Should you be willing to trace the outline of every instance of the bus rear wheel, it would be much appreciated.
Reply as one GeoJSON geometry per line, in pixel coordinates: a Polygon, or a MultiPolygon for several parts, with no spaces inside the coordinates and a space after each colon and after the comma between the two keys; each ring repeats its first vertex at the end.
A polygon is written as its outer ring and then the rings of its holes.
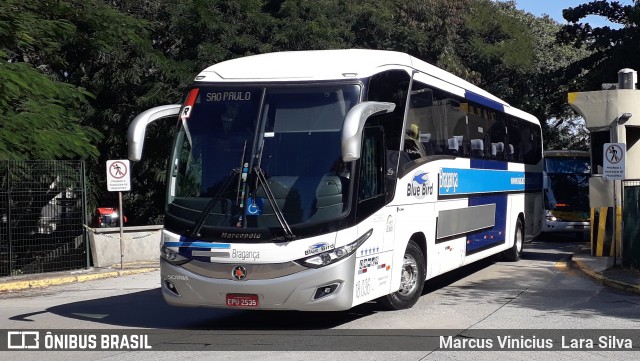
{"type": "Polygon", "coordinates": [[[518,218],[515,229],[514,240],[513,246],[509,249],[503,252],[503,260],[511,262],[516,262],[520,260],[523,248],[524,240],[524,229],[523,224],[521,218],[518,218]]]}
{"type": "Polygon", "coordinates": [[[398,291],[383,297],[379,299],[379,303],[386,308],[392,310],[397,310],[411,308],[418,300],[421,296],[425,280],[425,259],[420,247],[412,240],[410,240],[404,253],[401,275],[400,287],[398,291]]]}

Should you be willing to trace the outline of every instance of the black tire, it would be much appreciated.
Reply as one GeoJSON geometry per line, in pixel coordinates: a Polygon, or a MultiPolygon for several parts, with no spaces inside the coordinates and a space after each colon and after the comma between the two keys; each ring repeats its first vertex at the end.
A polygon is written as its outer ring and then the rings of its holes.
{"type": "Polygon", "coordinates": [[[521,258],[522,252],[524,244],[524,227],[521,218],[518,218],[515,229],[513,246],[509,249],[503,252],[503,260],[511,262],[518,262],[521,258]]]}
{"type": "Polygon", "coordinates": [[[393,293],[379,299],[379,303],[384,307],[391,310],[398,310],[411,308],[417,302],[421,295],[424,287],[425,277],[425,259],[422,251],[414,241],[410,240],[405,251],[402,268],[401,283],[400,289],[393,293]]]}

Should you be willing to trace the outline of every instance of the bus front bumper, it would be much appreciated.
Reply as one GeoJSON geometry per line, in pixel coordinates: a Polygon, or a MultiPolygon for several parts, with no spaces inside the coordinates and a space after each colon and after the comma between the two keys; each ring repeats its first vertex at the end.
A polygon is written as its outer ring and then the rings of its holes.
{"type": "MultiPolygon", "coordinates": [[[[161,288],[164,299],[169,305],[188,307],[207,307],[233,309],[253,309],[319,311],[337,311],[351,308],[353,301],[353,280],[356,256],[354,254],[342,261],[317,269],[308,269],[285,276],[271,279],[251,280],[249,274],[246,280],[232,280],[207,277],[192,272],[180,266],[174,266],[161,258],[161,288]],[[242,306],[230,298],[242,299],[244,297],[251,301],[242,306]]],[[[235,265],[229,264],[230,273],[235,265]]]]}
{"type": "Polygon", "coordinates": [[[545,232],[589,232],[590,228],[590,222],[578,222],[556,221],[552,221],[544,220],[542,231],[545,232]]]}

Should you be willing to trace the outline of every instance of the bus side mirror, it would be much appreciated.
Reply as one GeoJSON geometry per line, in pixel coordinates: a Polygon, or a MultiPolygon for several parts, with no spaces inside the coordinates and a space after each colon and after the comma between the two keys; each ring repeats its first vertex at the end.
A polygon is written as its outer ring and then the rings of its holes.
{"type": "Polygon", "coordinates": [[[142,155],[143,145],[145,137],[146,127],[151,123],[159,119],[176,116],[178,115],[181,107],[181,104],[171,104],[152,108],[145,111],[136,116],[129,126],[127,135],[128,151],[128,159],[135,161],[139,161],[142,155]]]}
{"type": "Polygon", "coordinates": [[[360,158],[363,128],[367,119],[372,116],[393,112],[395,108],[395,104],[386,102],[364,102],[356,105],[348,112],[345,118],[342,134],[341,149],[342,147],[342,158],[344,162],[354,161],[360,158]]]}

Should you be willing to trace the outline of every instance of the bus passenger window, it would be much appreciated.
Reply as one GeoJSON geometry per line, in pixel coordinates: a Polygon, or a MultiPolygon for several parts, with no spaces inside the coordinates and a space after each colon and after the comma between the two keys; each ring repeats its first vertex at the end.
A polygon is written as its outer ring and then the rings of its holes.
{"type": "Polygon", "coordinates": [[[429,156],[434,154],[434,146],[431,141],[431,133],[422,133],[419,135],[419,139],[422,145],[426,155],[429,156]]]}
{"type": "Polygon", "coordinates": [[[542,156],[540,127],[536,125],[530,124],[524,124],[522,132],[523,148],[524,162],[528,164],[537,164],[540,160],[542,156]]]}
{"type": "Polygon", "coordinates": [[[410,95],[409,106],[405,123],[405,142],[411,138],[412,142],[416,140],[422,145],[424,156],[437,155],[453,155],[463,157],[468,155],[468,147],[465,142],[468,137],[466,112],[461,105],[462,98],[432,86],[422,81],[424,74],[415,72],[410,95]],[[417,132],[412,131],[412,127],[417,127],[417,132]],[[417,139],[414,134],[417,133],[417,139]]]}
{"type": "Polygon", "coordinates": [[[420,139],[420,133],[419,128],[417,124],[411,124],[407,129],[405,133],[404,150],[410,160],[415,160],[426,156],[426,152],[420,139]]]}
{"type": "Polygon", "coordinates": [[[502,142],[491,143],[492,153],[492,158],[498,160],[504,160],[504,143],[502,142]]]}
{"type": "Polygon", "coordinates": [[[484,158],[484,147],[483,140],[481,139],[471,139],[471,157],[474,158],[484,158]]]}
{"type": "Polygon", "coordinates": [[[491,142],[490,147],[491,154],[490,155],[491,159],[500,160],[502,161],[505,160],[504,144],[507,139],[507,129],[504,122],[504,118],[502,114],[498,115],[494,112],[489,112],[490,117],[489,122],[491,124],[489,128],[489,132],[488,136],[491,142]]]}
{"type": "Polygon", "coordinates": [[[513,144],[508,144],[507,159],[507,160],[512,161],[515,159],[515,150],[513,144]]]}
{"type": "Polygon", "coordinates": [[[378,135],[382,131],[378,128],[369,128],[365,127],[362,145],[360,172],[360,181],[358,199],[362,201],[377,197],[378,196],[384,194],[383,165],[384,156],[381,151],[384,147],[380,144],[382,138],[378,135]]]}
{"type": "Polygon", "coordinates": [[[510,161],[515,162],[522,162],[522,151],[521,153],[522,146],[521,127],[517,119],[511,116],[507,116],[506,120],[507,134],[507,140],[509,144],[509,152],[508,156],[510,161]]]}
{"type": "Polygon", "coordinates": [[[449,153],[447,154],[454,155],[458,155],[459,149],[459,143],[457,138],[453,137],[448,139],[448,147],[449,153]]]}

